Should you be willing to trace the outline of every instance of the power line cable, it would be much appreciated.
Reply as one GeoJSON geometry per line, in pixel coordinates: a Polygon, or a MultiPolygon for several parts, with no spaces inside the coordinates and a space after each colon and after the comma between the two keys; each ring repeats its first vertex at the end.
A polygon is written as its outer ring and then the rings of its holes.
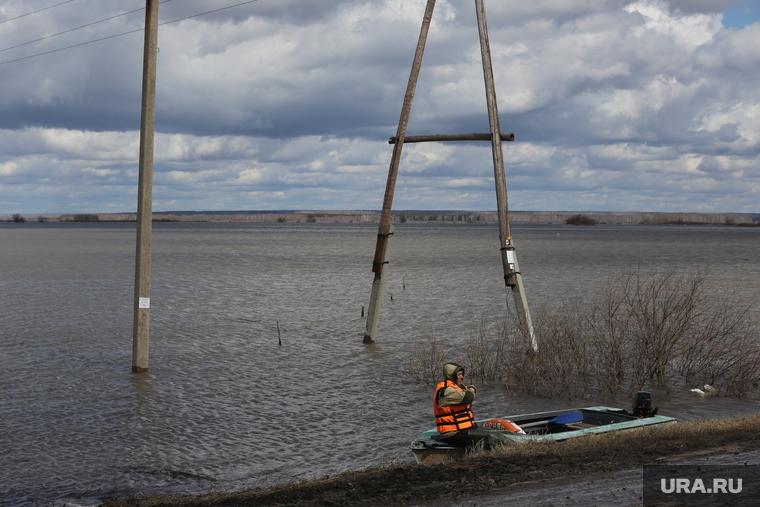
{"type": "MultiPolygon", "coordinates": [[[[133,30],[96,39],[89,41],[68,46],[15,59],[2,62],[0,62],[0,65],[4,65],[53,53],[86,45],[138,32],[144,31],[144,28],[142,28],[133,30]]],[[[249,0],[237,4],[201,13],[180,18],[170,21],[159,23],[159,26],[175,23],[180,21],[197,17],[252,3],[253,3],[259,0],[249,0]]]]}
{"type": "MultiPolygon", "coordinates": [[[[37,39],[6,48],[0,50],[2,52],[51,38],[97,24],[140,11],[145,10],[145,7],[115,15],[104,19],[103,19],[82,25],[81,26],[45,36],[37,39]]],[[[159,3],[164,3],[171,0],[164,0],[159,3]]]]}
{"type": "Polygon", "coordinates": [[[141,28],[134,30],[97,39],[52,50],[40,53],[3,62],[0,62],[0,65],[3,65],[20,61],[57,52],[82,46],[97,42],[114,38],[129,34],[139,32],[141,32],[145,29],[141,28]]]}
{"type": "Polygon", "coordinates": [[[48,10],[71,2],[75,0],[66,0],[66,1],[47,7],[15,17],[0,21],[0,25],[1,24],[18,19],[38,13],[47,10],[48,10]]]}
{"type": "Polygon", "coordinates": [[[163,25],[178,22],[184,20],[193,18],[209,14],[236,7],[247,4],[255,2],[259,0],[249,0],[244,2],[233,5],[226,7],[224,7],[217,9],[194,15],[192,15],[174,20],[168,22],[160,23],[160,25],[163,25]]]}

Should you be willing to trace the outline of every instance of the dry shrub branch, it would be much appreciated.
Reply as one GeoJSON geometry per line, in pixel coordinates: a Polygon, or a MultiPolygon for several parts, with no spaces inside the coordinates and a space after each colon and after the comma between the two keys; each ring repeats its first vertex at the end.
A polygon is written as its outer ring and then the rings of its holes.
{"type": "Polygon", "coordinates": [[[469,342],[463,351],[464,357],[462,364],[466,365],[468,374],[471,378],[486,382],[498,381],[503,379],[506,374],[506,369],[509,353],[507,341],[501,338],[505,334],[504,326],[507,325],[503,321],[499,323],[501,333],[490,333],[487,320],[484,316],[475,327],[475,331],[469,342]]]}
{"type": "Polygon", "coordinates": [[[414,343],[412,347],[402,373],[408,378],[420,383],[434,385],[441,381],[442,373],[442,366],[447,362],[451,349],[443,346],[435,336],[429,334],[424,343],[414,343]]]}
{"type": "MultiPolygon", "coordinates": [[[[760,338],[755,298],[742,299],[735,293],[723,293],[711,284],[707,272],[689,273],[675,269],[664,271],[643,272],[639,269],[629,269],[611,276],[600,293],[590,298],[580,298],[553,311],[538,311],[534,317],[534,326],[539,345],[537,353],[526,352],[522,337],[513,316],[489,327],[484,319],[477,325],[469,342],[454,360],[465,365],[471,378],[487,382],[503,380],[510,390],[535,396],[574,398],[628,395],[639,390],[658,390],[668,392],[708,384],[715,389],[714,394],[745,396],[755,391],[760,383],[760,338]]],[[[418,347],[406,367],[408,371],[425,370],[413,376],[417,380],[431,383],[440,380],[441,366],[450,354],[441,354],[442,346],[431,337],[427,346],[418,347]]]]}

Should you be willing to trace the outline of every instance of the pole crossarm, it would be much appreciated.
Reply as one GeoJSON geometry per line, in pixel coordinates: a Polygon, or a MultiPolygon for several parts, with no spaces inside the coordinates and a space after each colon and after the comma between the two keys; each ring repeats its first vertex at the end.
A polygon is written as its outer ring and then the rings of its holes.
{"type": "MultiPolygon", "coordinates": [[[[464,133],[462,134],[447,134],[431,135],[405,136],[402,143],[434,142],[457,141],[492,141],[492,133],[464,133]]],[[[500,135],[501,141],[514,141],[515,138],[513,133],[501,133],[500,135]]],[[[389,139],[388,144],[396,144],[397,138],[394,136],[389,139]]]]}

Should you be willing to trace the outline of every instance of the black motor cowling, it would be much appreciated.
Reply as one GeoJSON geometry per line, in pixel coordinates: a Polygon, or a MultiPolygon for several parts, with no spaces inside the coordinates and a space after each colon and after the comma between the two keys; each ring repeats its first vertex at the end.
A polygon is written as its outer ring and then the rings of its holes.
{"type": "Polygon", "coordinates": [[[650,392],[641,391],[636,393],[633,406],[632,407],[634,415],[641,418],[654,417],[658,411],[658,407],[652,408],[652,397],[650,392]]]}

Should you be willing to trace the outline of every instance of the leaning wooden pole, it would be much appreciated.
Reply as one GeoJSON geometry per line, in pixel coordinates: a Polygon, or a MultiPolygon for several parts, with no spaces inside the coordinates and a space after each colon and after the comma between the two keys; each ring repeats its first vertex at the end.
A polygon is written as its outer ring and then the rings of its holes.
{"type": "Polygon", "coordinates": [[[487,28],[484,0],[475,0],[479,32],[491,137],[492,151],[500,235],[501,252],[505,283],[511,290],[516,310],[527,349],[537,351],[537,345],[527,301],[517,260],[514,243],[511,237],[506,186],[503,161],[502,143],[490,50],[487,28]]]}
{"type": "Polygon", "coordinates": [[[373,288],[367,318],[367,323],[364,336],[364,343],[374,343],[379,315],[382,287],[381,280],[385,265],[388,261],[388,239],[390,235],[390,216],[395,187],[404,141],[425,47],[430,24],[435,5],[435,0],[428,0],[417,45],[399,122],[389,170],[378,232],[376,247],[372,270],[374,274],[373,288]]]}
{"type": "Polygon", "coordinates": [[[139,373],[147,371],[149,364],[150,277],[152,226],[152,194],[156,77],[156,72],[159,0],[146,0],[141,120],[139,162],[137,225],[133,331],[132,372],[139,373]]]}

